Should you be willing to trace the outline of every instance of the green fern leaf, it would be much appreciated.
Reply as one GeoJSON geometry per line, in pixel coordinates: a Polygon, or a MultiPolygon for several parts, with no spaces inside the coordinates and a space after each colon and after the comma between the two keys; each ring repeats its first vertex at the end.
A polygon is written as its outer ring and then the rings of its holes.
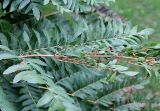
{"type": "Polygon", "coordinates": [[[3,74],[10,74],[14,72],[19,71],[31,69],[31,67],[29,65],[25,64],[17,64],[19,65],[14,65],[10,67],[3,72],[3,74]]]}
{"type": "Polygon", "coordinates": [[[3,111],[17,111],[17,110],[13,104],[9,102],[8,97],[7,99],[7,94],[6,96],[1,86],[0,87],[0,109],[3,111]]]}

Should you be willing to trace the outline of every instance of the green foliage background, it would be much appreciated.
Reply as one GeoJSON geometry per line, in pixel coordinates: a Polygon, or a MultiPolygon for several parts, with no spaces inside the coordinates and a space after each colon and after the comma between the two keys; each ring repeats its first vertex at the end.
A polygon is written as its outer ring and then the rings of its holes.
{"type": "Polygon", "coordinates": [[[153,29],[149,28],[148,27],[139,31],[138,26],[134,26],[129,22],[118,15],[114,15],[114,12],[107,8],[109,2],[114,0],[41,0],[4,0],[0,2],[0,86],[0,110],[5,111],[86,111],[159,111],[160,107],[159,106],[160,100],[158,94],[153,93],[151,89],[146,87],[152,78],[160,78],[160,44],[148,42],[148,36],[153,33],[153,29]]]}
{"type": "MultiPolygon", "coordinates": [[[[117,0],[116,5],[115,4],[111,4],[110,7],[111,8],[117,12],[124,17],[133,22],[133,24],[139,24],[138,26],[143,29],[143,28],[148,27],[152,27],[155,31],[149,38],[153,44],[153,42],[155,42],[160,43],[160,4],[160,0],[117,0]]],[[[159,79],[157,78],[152,78],[152,82],[153,81],[150,85],[151,85],[151,89],[154,91],[156,91],[160,92],[159,79]]]]}
{"type": "Polygon", "coordinates": [[[151,27],[155,29],[155,33],[149,38],[154,41],[158,39],[160,42],[160,4],[160,0],[116,0],[117,4],[116,5],[112,4],[110,7],[114,10],[115,10],[123,16],[130,20],[135,24],[139,24],[140,28],[142,28],[151,27]]]}

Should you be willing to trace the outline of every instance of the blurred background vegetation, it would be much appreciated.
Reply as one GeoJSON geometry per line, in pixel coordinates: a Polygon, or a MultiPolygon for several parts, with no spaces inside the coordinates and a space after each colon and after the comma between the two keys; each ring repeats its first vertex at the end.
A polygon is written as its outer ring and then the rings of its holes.
{"type": "MultiPolygon", "coordinates": [[[[110,5],[111,9],[115,10],[117,12],[125,18],[130,21],[135,25],[138,25],[140,29],[148,28],[152,28],[156,31],[150,36],[150,40],[152,43],[156,42],[160,43],[160,0],[116,0],[116,4],[112,4],[110,5]]],[[[159,93],[157,94],[160,95],[160,78],[156,77],[152,77],[151,82],[149,85],[149,90],[155,93],[159,93]]],[[[147,90],[146,90],[147,92],[149,91],[147,90]]]]}
{"type": "Polygon", "coordinates": [[[116,0],[116,4],[112,4],[111,6],[113,10],[115,10],[124,17],[128,19],[129,20],[131,20],[133,24],[137,25],[141,28],[145,28],[149,27],[155,29],[154,35],[150,36],[150,39],[154,41],[157,40],[160,42],[160,0],[116,0]]]}

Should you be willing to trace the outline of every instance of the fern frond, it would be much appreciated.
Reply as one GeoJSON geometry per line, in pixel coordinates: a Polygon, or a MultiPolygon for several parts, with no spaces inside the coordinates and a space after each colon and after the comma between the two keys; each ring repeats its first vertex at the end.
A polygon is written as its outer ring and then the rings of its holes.
{"type": "Polygon", "coordinates": [[[0,10],[3,9],[4,14],[0,15],[0,24],[2,23],[0,30],[0,74],[0,85],[0,109],[6,111],[14,111],[13,107],[19,108],[16,111],[66,111],[101,111],[105,110],[112,111],[124,111],[134,110],[156,109],[153,105],[148,103],[146,99],[142,98],[139,98],[141,91],[148,82],[146,75],[158,75],[159,71],[159,59],[155,58],[159,56],[159,47],[157,46],[143,49],[144,43],[148,40],[148,35],[152,33],[153,29],[138,30],[137,26],[133,27],[129,22],[125,22],[119,18],[106,19],[99,11],[99,7],[108,5],[109,2],[115,0],[38,0],[4,0],[0,2],[0,10]],[[41,14],[46,7],[51,7],[51,13],[45,15],[41,18],[41,14]],[[39,21],[35,20],[32,15],[34,15],[39,21]],[[21,18],[23,15],[23,20],[16,20],[21,18]],[[8,28],[4,28],[7,23],[8,28]],[[153,71],[152,68],[157,70],[153,71]]]}
{"type": "Polygon", "coordinates": [[[18,109],[13,105],[15,104],[13,104],[9,101],[7,96],[3,90],[2,86],[1,88],[0,86],[0,109],[3,111],[17,111],[18,109]]]}
{"type": "Polygon", "coordinates": [[[0,9],[6,9],[6,10],[8,13],[16,11],[18,12],[22,12],[26,14],[31,13],[35,16],[37,20],[39,20],[41,15],[42,7],[45,7],[42,5],[52,4],[53,6],[53,11],[55,11],[54,7],[55,8],[60,12],[62,13],[65,12],[74,12],[78,13],[81,12],[92,11],[93,7],[98,6],[102,4],[108,5],[110,1],[115,1],[113,0],[95,0],[88,0],[90,1],[82,0],[67,0],[63,1],[51,0],[41,0],[37,1],[33,0],[32,1],[28,0],[3,0],[2,2],[1,0],[2,6],[0,9]]]}
{"type": "Polygon", "coordinates": [[[19,89],[19,95],[20,95],[18,99],[17,98],[16,103],[21,104],[22,108],[22,111],[29,111],[31,110],[42,111],[42,109],[38,108],[37,104],[37,100],[38,101],[40,96],[43,91],[42,90],[38,88],[38,86],[31,84],[30,85],[25,83],[21,83],[14,86],[14,87],[19,89]]]}

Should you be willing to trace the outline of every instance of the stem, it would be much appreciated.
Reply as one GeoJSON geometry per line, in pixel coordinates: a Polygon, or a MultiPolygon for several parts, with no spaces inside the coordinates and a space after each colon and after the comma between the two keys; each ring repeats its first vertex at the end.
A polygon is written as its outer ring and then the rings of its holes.
{"type": "Polygon", "coordinates": [[[19,56],[19,58],[23,58],[34,57],[54,57],[54,55],[50,55],[38,54],[34,54],[30,55],[23,55],[19,56]]]}
{"type": "MultiPolygon", "coordinates": [[[[19,56],[19,58],[23,58],[34,57],[54,57],[55,59],[62,58],[71,58],[70,56],[59,55],[55,54],[54,55],[40,54],[32,54],[30,55],[23,55],[19,56]]],[[[135,58],[126,56],[116,56],[102,55],[87,55],[94,58],[111,58],[112,57],[117,58],[121,59],[119,58],[128,59],[136,60],[139,58],[135,58]]],[[[76,57],[72,57],[72,58],[74,58],[78,58],[76,57]]]]}

